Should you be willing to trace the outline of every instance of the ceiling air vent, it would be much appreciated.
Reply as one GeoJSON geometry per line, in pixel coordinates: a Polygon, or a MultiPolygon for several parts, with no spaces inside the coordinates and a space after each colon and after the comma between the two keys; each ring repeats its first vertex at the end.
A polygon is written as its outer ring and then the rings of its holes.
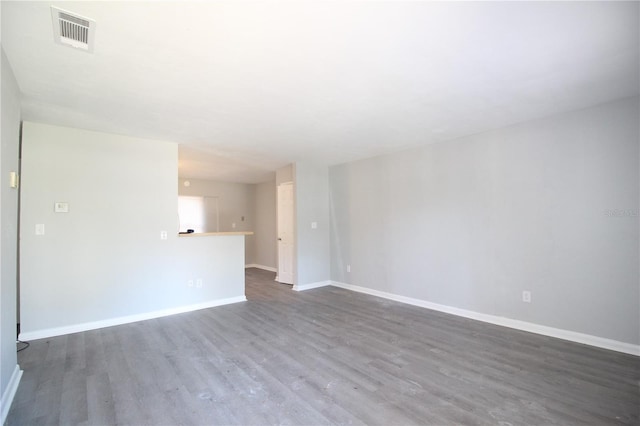
{"type": "Polygon", "coordinates": [[[65,45],[90,52],[93,52],[93,41],[95,29],[95,21],[52,6],[51,10],[53,22],[54,38],[57,43],[65,45]]]}

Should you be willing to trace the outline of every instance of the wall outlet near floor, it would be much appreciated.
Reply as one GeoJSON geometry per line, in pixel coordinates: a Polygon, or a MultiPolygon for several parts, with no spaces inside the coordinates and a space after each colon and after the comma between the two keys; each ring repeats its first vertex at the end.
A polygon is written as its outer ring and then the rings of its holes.
{"type": "Polygon", "coordinates": [[[160,236],[161,240],[167,240],[167,231],[161,231],[160,236]]]}
{"type": "Polygon", "coordinates": [[[194,285],[194,281],[192,280],[188,280],[187,283],[188,287],[193,287],[194,285]]]}
{"type": "Polygon", "coordinates": [[[349,265],[347,265],[346,269],[349,274],[351,271],[351,266],[349,265]]]}
{"type": "Polygon", "coordinates": [[[199,277],[196,281],[196,287],[198,288],[202,288],[203,284],[203,280],[200,278],[199,277]]]}
{"type": "Polygon", "coordinates": [[[529,291],[523,291],[522,294],[522,301],[527,303],[531,303],[531,292],[529,291]]]}

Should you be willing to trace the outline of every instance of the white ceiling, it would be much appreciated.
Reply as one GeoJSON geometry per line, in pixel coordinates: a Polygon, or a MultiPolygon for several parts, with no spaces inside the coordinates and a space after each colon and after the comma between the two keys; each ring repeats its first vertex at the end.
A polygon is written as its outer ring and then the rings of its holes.
{"type": "Polygon", "coordinates": [[[276,168],[298,160],[335,164],[462,136],[633,95],[639,94],[639,2],[622,2],[300,2],[2,2],[2,42],[23,94],[23,119],[122,134],[173,141],[184,144],[180,154],[180,176],[254,183],[271,178],[276,168]],[[89,54],[53,43],[51,4],[97,20],[94,54],[89,54]]]}

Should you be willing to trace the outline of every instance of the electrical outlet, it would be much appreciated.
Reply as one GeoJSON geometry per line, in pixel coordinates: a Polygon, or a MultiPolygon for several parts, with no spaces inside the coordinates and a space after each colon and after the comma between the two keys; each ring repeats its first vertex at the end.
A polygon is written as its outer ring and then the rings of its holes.
{"type": "Polygon", "coordinates": [[[167,240],[167,231],[161,231],[160,236],[161,240],[167,240]]]}
{"type": "Polygon", "coordinates": [[[35,227],[35,234],[38,235],[44,235],[45,233],[45,225],[43,224],[36,224],[35,227]]]}
{"type": "Polygon", "coordinates": [[[352,272],[351,271],[351,266],[349,265],[348,264],[346,268],[348,273],[352,272]]]}
{"type": "Polygon", "coordinates": [[[236,227],[236,223],[234,223],[236,222],[232,223],[232,229],[235,229],[236,227]]]}
{"type": "Polygon", "coordinates": [[[193,287],[194,285],[194,281],[192,280],[188,280],[187,284],[189,288],[190,287],[193,287]]]}
{"type": "Polygon", "coordinates": [[[202,288],[203,284],[203,282],[201,278],[198,278],[196,281],[196,287],[198,288],[202,288]]]}
{"type": "Polygon", "coordinates": [[[526,303],[531,303],[531,292],[529,291],[523,291],[522,294],[522,301],[526,303]]]}
{"type": "Polygon", "coordinates": [[[311,229],[317,229],[317,222],[311,222],[311,229]]]}

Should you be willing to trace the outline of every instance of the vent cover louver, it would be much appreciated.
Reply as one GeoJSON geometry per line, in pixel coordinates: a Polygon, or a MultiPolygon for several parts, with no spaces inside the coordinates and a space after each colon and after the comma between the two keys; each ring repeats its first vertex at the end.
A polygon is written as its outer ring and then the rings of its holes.
{"type": "Polygon", "coordinates": [[[69,46],[91,52],[93,51],[93,37],[95,29],[95,21],[52,6],[51,10],[53,22],[54,38],[57,43],[69,46]]]}

